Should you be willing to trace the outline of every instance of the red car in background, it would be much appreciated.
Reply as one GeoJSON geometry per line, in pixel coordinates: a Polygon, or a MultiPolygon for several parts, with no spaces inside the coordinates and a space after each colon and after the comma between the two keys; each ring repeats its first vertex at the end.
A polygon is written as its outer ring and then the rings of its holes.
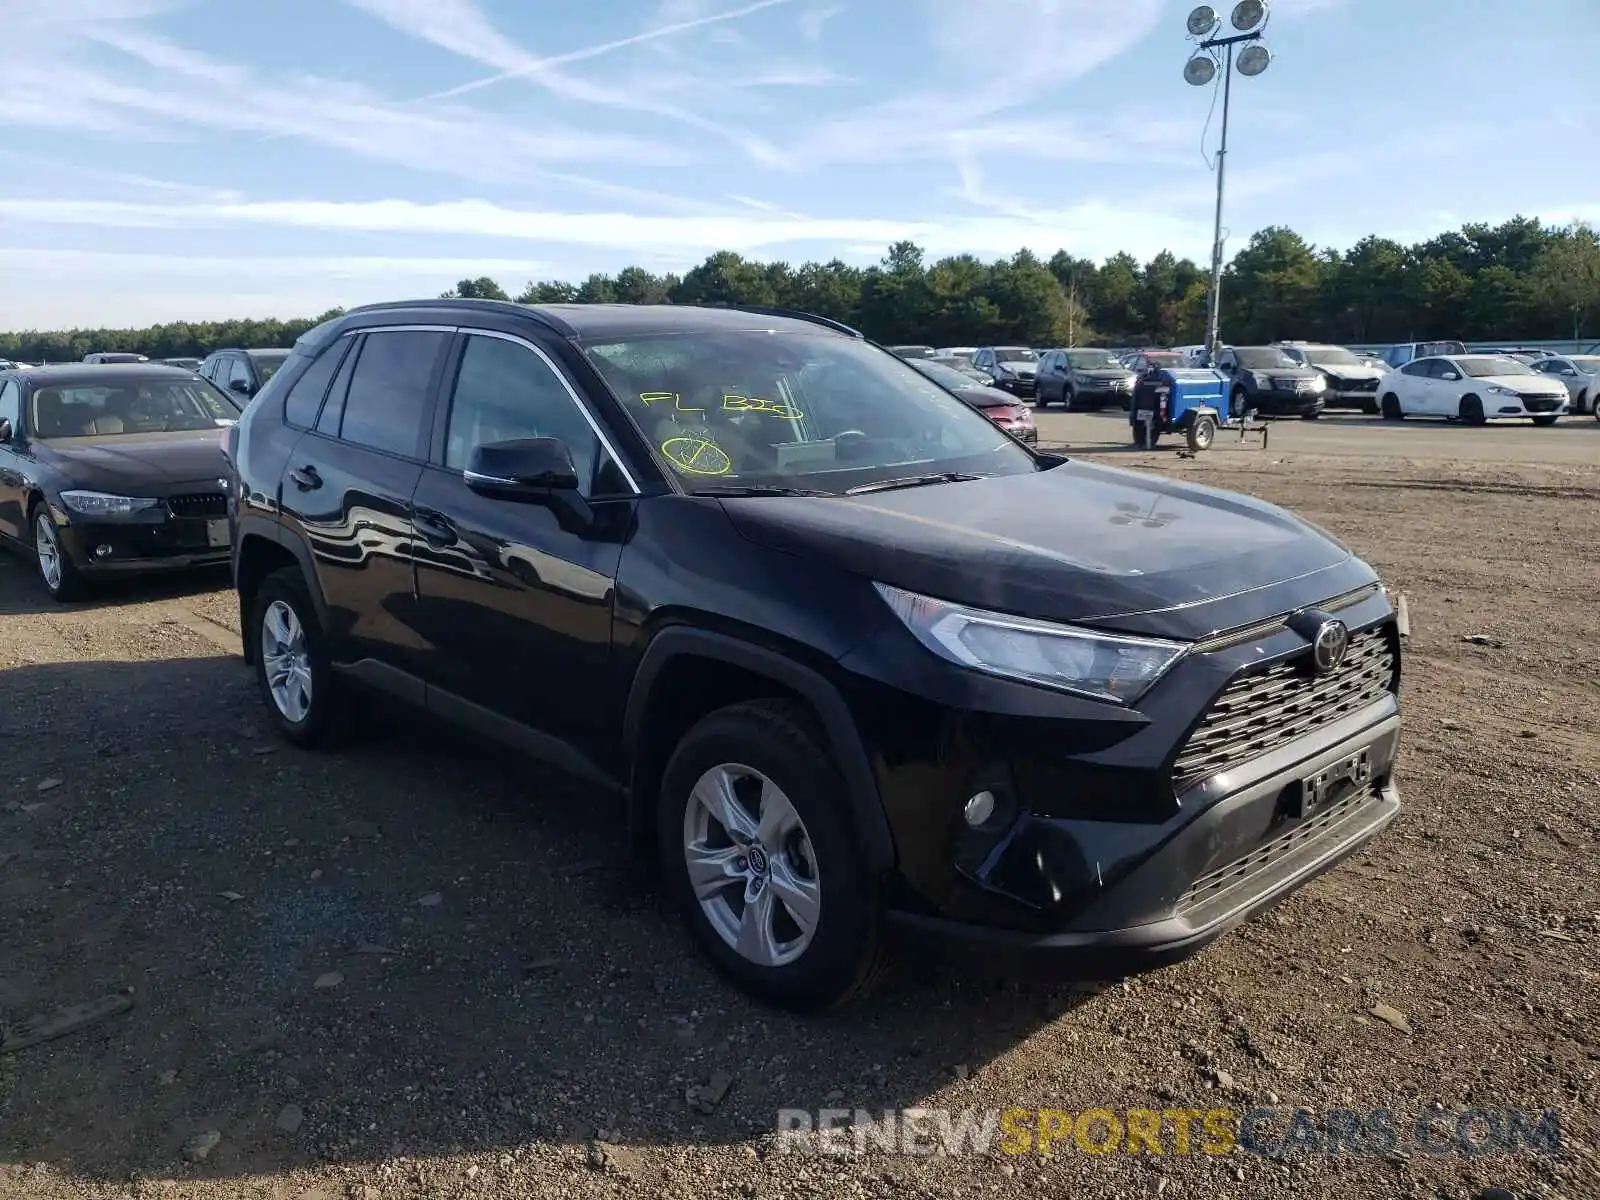
{"type": "Polygon", "coordinates": [[[1038,432],[1032,409],[1012,394],[993,387],[981,386],[957,370],[931,360],[907,358],[906,363],[988,417],[996,426],[1027,444],[1037,444],[1038,432]]]}

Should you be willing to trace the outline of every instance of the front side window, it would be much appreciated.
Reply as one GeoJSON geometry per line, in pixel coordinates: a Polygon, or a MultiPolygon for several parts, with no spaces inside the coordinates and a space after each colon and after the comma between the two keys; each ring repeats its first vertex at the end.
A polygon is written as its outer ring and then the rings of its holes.
{"type": "Polygon", "coordinates": [[[841,492],[861,484],[930,473],[1015,474],[1038,470],[1034,458],[990,421],[898,359],[858,340],[832,335],[737,330],[654,336],[588,344],[583,348],[645,439],[689,489],[735,485],[841,492]]]}
{"type": "Polygon", "coordinates": [[[340,439],[390,453],[413,456],[417,454],[433,369],[450,335],[443,331],[376,331],[365,336],[345,393],[339,433],[340,439]]]}
{"type": "Polygon", "coordinates": [[[0,420],[10,421],[14,433],[19,432],[20,416],[20,388],[16,380],[7,380],[0,388],[0,420]]]}
{"type": "Polygon", "coordinates": [[[104,384],[68,384],[38,388],[31,397],[31,427],[38,438],[48,439],[212,430],[237,422],[241,409],[214,386],[193,378],[104,384]]]}
{"type": "Polygon", "coordinates": [[[251,385],[251,378],[248,364],[241,358],[237,356],[232,356],[229,361],[229,367],[226,385],[229,389],[236,389],[236,385],[242,385],[247,388],[251,385]]]}
{"type": "Polygon", "coordinates": [[[474,447],[497,442],[540,437],[558,438],[569,448],[583,492],[590,493],[603,452],[597,436],[557,374],[539,355],[519,344],[495,337],[475,335],[468,337],[456,377],[448,425],[444,465],[452,469],[463,470],[474,447]]]}

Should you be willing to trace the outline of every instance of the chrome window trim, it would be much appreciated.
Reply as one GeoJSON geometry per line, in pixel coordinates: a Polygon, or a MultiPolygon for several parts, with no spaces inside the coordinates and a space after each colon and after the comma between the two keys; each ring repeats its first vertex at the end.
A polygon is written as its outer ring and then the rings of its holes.
{"type": "MultiPolygon", "coordinates": [[[[641,495],[641,489],[623,458],[566,375],[540,346],[520,336],[500,331],[470,326],[458,326],[455,331],[470,336],[482,336],[510,342],[528,349],[545,364],[560,383],[597,438],[602,447],[613,461],[634,495],[641,495]]],[[[453,405],[453,380],[449,402],[453,405]]]]}

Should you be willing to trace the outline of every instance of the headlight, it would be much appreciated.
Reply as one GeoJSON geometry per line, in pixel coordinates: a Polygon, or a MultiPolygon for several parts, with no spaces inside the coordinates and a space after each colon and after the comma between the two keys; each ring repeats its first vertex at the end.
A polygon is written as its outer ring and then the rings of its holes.
{"type": "Polygon", "coordinates": [[[1510,388],[1498,385],[1491,385],[1486,389],[1493,394],[1507,396],[1516,396],[1519,394],[1514,388],[1510,388]]]}
{"type": "Polygon", "coordinates": [[[84,516],[107,518],[129,517],[149,509],[158,507],[163,503],[159,499],[130,497],[82,490],[71,490],[60,493],[61,502],[72,512],[84,516]]]}
{"type": "Polygon", "coordinates": [[[927,649],[950,662],[983,672],[1121,704],[1134,703],[1187,651],[1182,643],[1101,633],[1076,627],[965,607],[877,583],[875,587],[903,623],[927,649]]]}
{"type": "Polygon", "coordinates": [[[1328,382],[1325,376],[1317,375],[1312,379],[1312,390],[1317,391],[1325,390],[1328,386],[1328,382]]]}

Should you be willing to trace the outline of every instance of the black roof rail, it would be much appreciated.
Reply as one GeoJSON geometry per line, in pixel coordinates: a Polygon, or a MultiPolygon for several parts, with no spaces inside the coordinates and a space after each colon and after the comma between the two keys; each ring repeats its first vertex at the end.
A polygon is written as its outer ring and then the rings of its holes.
{"type": "Polygon", "coordinates": [[[345,316],[377,311],[462,308],[476,311],[509,312],[524,316],[531,316],[565,338],[577,338],[578,331],[566,322],[537,306],[508,301],[471,298],[437,298],[430,300],[412,300],[367,304],[347,310],[345,316]]]}
{"type": "Polygon", "coordinates": [[[780,317],[804,321],[822,326],[858,339],[865,340],[863,335],[860,331],[841,322],[810,312],[778,307],[720,303],[706,306],[760,315],[780,317]]]}

